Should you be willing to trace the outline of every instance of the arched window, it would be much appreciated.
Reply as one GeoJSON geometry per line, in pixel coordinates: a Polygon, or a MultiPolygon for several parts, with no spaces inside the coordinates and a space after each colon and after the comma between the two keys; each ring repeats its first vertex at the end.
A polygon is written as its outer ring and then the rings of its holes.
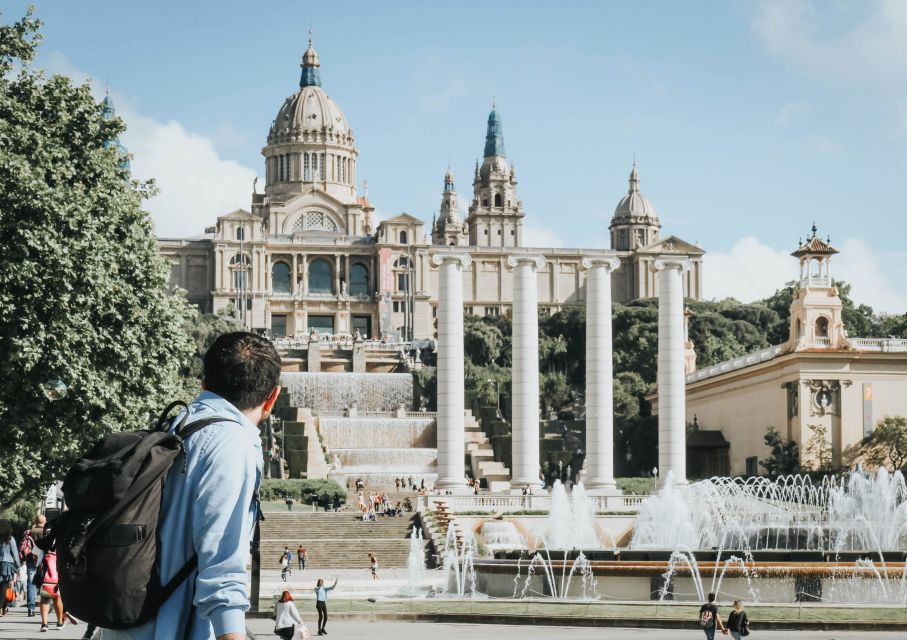
{"type": "Polygon", "coordinates": [[[272,291],[280,293],[288,293],[291,291],[290,268],[288,264],[284,262],[275,262],[272,266],[272,291]]]}
{"type": "Polygon", "coordinates": [[[827,338],[829,335],[829,323],[827,318],[823,317],[819,317],[816,321],[815,329],[816,337],[820,337],[827,338]]]}
{"type": "Polygon", "coordinates": [[[236,240],[241,241],[243,241],[245,238],[244,228],[240,226],[236,230],[236,240]]]}
{"type": "Polygon", "coordinates": [[[309,153],[303,153],[303,176],[306,181],[311,179],[310,173],[309,158],[309,153]]]}
{"type": "Polygon", "coordinates": [[[407,242],[407,232],[405,231],[400,231],[399,236],[399,240],[400,244],[406,244],[407,242]]]}
{"type": "Polygon", "coordinates": [[[368,295],[369,291],[369,270],[363,263],[354,263],[350,269],[350,274],[349,293],[352,295],[368,295]]]}
{"type": "Polygon", "coordinates": [[[309,286],[309,292],[314,293],[333,293],[333,270],[331,265],[326,259],[315,259],[309,266],[308,282],[309,286]]]}
{"type": "Polygon", "coordinates": [[[797,319],[796,326],[796,331],[795,340],[799,340],[802,335],[802,323],[800,319],[797,319]]]}
{"type": "Polygon", "coordinates": [[[495,203],[495,207],[502,207],[503,203],[502,197],[501,194],[496,194],[494,199],[495,203]]]}
{"type": "Polygon", "coordinates": [[[482,206],[484,207],[488,207],[489,202],[487,198],[486,198],[482,200],[482,206]]]}

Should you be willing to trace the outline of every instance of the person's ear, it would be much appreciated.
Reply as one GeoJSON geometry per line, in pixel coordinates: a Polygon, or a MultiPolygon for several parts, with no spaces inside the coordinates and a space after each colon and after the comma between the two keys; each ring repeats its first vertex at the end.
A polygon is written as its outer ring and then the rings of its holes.
{"type": "Polygon", "coordinates": [[[262,406],[262,410],[263,414],[270,414],[279,396],[281,391],[281,387],[277,386],[269,395],[262,406]]]}

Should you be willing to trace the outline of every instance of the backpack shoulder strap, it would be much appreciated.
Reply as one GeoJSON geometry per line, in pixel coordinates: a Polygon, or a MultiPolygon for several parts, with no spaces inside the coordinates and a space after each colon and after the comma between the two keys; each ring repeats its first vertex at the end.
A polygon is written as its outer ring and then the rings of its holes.
{"type": "Polygon", "coordinates": [[[237,424],[241,424],[236,420],[231,418],[221,417],[212,417],[198,420],[177,428],[176,434],[184,440],[187,439],[202,429],[212,424],[223,422],[232,422],[237,424]]]}

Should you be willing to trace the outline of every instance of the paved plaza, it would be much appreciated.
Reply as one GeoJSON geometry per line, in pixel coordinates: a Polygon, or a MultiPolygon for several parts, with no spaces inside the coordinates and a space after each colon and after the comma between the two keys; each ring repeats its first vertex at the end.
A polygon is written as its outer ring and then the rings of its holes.
{"type": "MultiPolygon", "coordinates": [[[[337,620],[329,623],[329,635],[333,638],[361,638],[365,637],[392,638],[396,640],[422,640],[429,637],[433,640],[458,640],[465,637],[475,640],[490,638],[497,640],[555,639],[578,640],[663,640],[701,639],[704,635],[698,630],[669,630],[606,628],[578,628],[526,626],[444,624],[383,621],[370,622],[337,620]]],[[[27,618],[24,609],[15,609],[0,621],[0,640],[26,640],[42,638],[61,640],[78,640],[85,631],[85,625],[67,625],[59,632],[53,627],[46,633],[40,633],[39,617],[27,618]]],[[[758,638],[793,638],[808,640],[840,640],[901,637],[899,633],[867,632],[785,631],[758,631],[758,638]]],[[[258,619],[249,621],[249,628],[258,640],[275,640],[272,620],[258,619]]],[[[315,628],[310,611],[302,610],[303,617],[311,631],[315,628]]]]}

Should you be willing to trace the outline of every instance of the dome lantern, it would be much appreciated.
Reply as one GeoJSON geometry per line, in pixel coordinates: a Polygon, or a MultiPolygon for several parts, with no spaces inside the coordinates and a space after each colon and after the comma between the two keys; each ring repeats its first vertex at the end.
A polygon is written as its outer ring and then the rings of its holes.
{"type": "Polygon", "coordinates": [[[308,46],[302,57],[301,65],[302,71],[300,81],[300,88],[311,86],[321,86],[320,71],[320,60],[318,54],[313,45],[311,31],[309,31],[308,46]]]}

